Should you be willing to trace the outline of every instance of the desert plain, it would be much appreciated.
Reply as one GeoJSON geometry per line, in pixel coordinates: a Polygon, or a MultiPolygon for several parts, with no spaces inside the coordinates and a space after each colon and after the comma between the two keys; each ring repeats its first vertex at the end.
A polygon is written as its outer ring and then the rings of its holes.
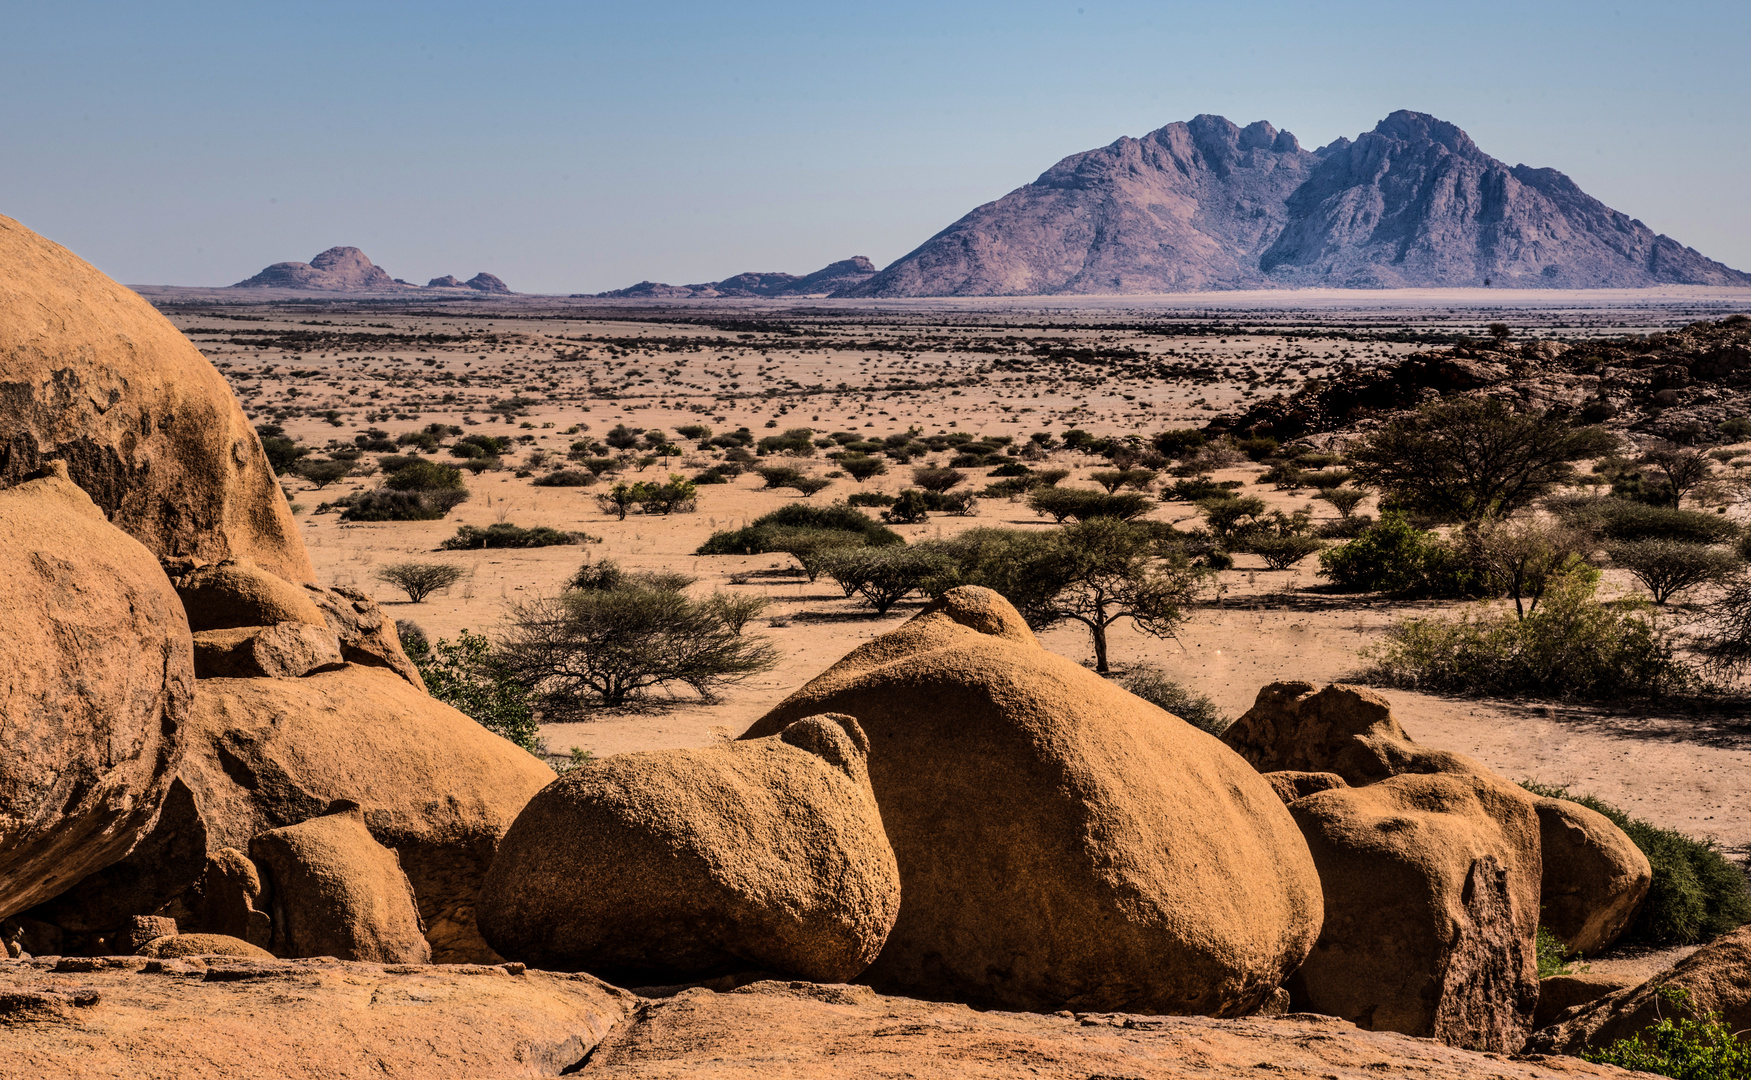
{"type": "MultiPolygon", "coordinates": [[[[1495,294],[1486,290],[1308,291],[1041,300],[612,302],[529,297],[416,303],[397,297],[320,298],[169,289],[140,290],[215,363],[256,425],[275,424],[313,451],[416,431],[435,423],[514,440],[498,467],[467,477],[471,497],[439,522],[343,522],[323,505],[378,481],[361,475],[317,487],[293,475],[282,480],[322,583],[360,588],[435,640],[468,630],[493,635],[517,602],[555,591],[583,562],[611,558],[627,570],[677,570],[698,579],[689,591],[759,593],[772,603],[747,632],[767,636],[783,657],[776,668],[704,700],[684,689],[541,730],[552,756],[694,746],[737,735],[775,702],[856,646],[904,622],[924,601],[912,596],[881,616],[822,577],[811,584],[790,555],[696,555],[706,538],[806,496],[744,472],[729,483],[700,486],[695,511],[619,518],[597,508],[597,487],[540,487],[533,480],[565,464],[571,443],[600,439],[617,426],[666,432],[682,455],[645,464],[631,454],[622,479],[698,474],[723,456],[675,433],[688,424],[764,437],[804,426],[815,434],[1011,436],[1018,447],[1045,431],[1061,446],[1033,465],[1071,469],[1063,485],[1089,487],[1104,459],[1061,448],[1065,431],[1124,436],[1193,427],[1316,379],[1388,362],[1504,321],[1517,337],[1570,339],[1650,332],[1751,309],[1747,290],[1677,289],[1495,294]],[[504,522],[584,533],[594,542],[528,549],[438,550],[459,528],[504,522]],[[464,571],[460,582],[417,603],[375,577],[383,566],[404,561],[447,562],[464,571]]],[[[1653,823],[1714,841],[1736,860],[1751,852],[1751,723],[1740,716],[1676,705],[1596,706],[1534,700],[1462,699],[1388,690],[1395,713],[1416,740],[1473,755],[1502,774],[1590,793],[1653,823]]],[[[1175,636],[1158,640],[1121,621],[1112,634],[1113,674],[1150,663],[1233,718],[1246,710],[1261,686],[1277,680],[1340,681],[1363,668],[1362,652],[1401,616],[1461,606],[1331,592],[1313,556],[1281,572],[1244,553],[1216,578],[1175,636]]],[[[895,526],[909,541],[979,526],[1054,527],[1019,499],[979,498],[970,514],[933,513],[924,524],[895,526]]],[[[1332,506],[1258,482],[1265,467],[1244,459],[1211,474],[1281,509],[1335,518],[1332,506]]],[[[910,486],[908,465],[858,483],[842,474],[808,499],[822,503],[910,486]]],[[[1088,631],[1071,622],[1043,633],[1045,647],[1092,666],[1088,631]]],[[[1188,527],[1200,519],[1191,503],[1162,501],[1146,516],[1188,527]]],[[[784,461],[822,479],[837,471],[824,452],[784,461]]],[[[1638,586],[1620,571],[1605,571],[1606,593],[1634,594],[1638,586]]],[[[1660,616],[1680,630],[1697,609],[1675,601],[1660,616]]],[[[986,486],[985,469],[969,469],[969,490],[986,486]]],[[[944,464],[951,450],[911,464],[944,464]]]]}

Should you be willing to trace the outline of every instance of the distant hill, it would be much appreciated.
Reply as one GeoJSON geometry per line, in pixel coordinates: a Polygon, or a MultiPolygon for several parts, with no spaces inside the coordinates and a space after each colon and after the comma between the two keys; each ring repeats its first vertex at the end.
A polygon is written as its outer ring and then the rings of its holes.
{"type": "MultiPolygon", "coordinates": [[[[317,291],[396,291],[421,288],[409,282],[393,278],[356,247],[337,246],[320,253],[308,263],[286,262],[272,264],[254,276],[235,284],[232,288],[282,288],[317,291]]],[[[465,282],[451,276],[432,279],[426,289],[459,289],[473,292],[505,295],[513,293],[500,278],[484,272],[465,282]]]]}
{"type": "Polygon", "coordinates": [[[1508,165],[1482,152],[1460,128],[1425,114],[1399,110],[1353,141],[1344,138],[1312,152],[1302,148],[1294,136],[1261,121],[1242,128],[1219,116],[1206,115],[1064,159],[1033,182],[974,210],[875,276],[835,295],[861,297],[968,296],[1138,293],[1277,287],[1391,288],[1395,287],[1616,288],[1677,284],[1749,286],[1751,276],[1715,262],[1592,198],[1557,170],[1508,165]]]}
{"type": "Polygon", "coordinates": [[[811,274],[800,276],[784,273],[748,272],[717,282],[678,286],[646,281],[623,289],[595,294],[598,299],[666,299],[734,297],[793,297],[824,296],[860,285],[876,275],[876,267],[867,257],[857,256],[833,263],[811,274]]]}

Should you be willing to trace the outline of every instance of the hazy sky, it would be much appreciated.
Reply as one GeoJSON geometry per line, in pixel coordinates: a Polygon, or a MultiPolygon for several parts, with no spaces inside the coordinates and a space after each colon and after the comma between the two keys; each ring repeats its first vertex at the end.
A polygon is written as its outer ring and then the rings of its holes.
{"type": "Polygon", "coordinates": [[[0,209],[130,283],[229,285],[275,260],[306,260],[332,244],[357,245],[393,275],[413,280],[490,270],[522,292],[600,291],[648,278],[676,283],[712,280],[749,269],[805,272],[858,253],[886,265],[970,209],[1033,179],[1061,157],[1207,112],[1289,128],[1310,148],[1367,129],[1398,107],[1430,112],[1465,128],[1484,150],[1508,162],[1560,168],[1597,198],[1730,265],[1751,270],[1751,2],[1502,2],[1063,2],[696,3],[370,2],[89,3],[0,1],[0,209]]]}

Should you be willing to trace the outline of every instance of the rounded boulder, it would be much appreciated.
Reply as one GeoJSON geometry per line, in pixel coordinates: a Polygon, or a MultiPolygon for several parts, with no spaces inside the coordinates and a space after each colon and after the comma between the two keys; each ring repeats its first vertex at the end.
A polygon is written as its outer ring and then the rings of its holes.
{"type": "Polygon", "coordinates": [[[123,857],[153,822],[175,775],[191,705],[194,680],[191,639],[178,601],[151,551],[105,520],[102,510],[61,471],[0,491],[0,608],[8,615],[0,629],[0,658],[7,674],[0,696],[4,750],[0,754],[0,916],[11,915],[49,898],[123,857]]]}
{"type": "Polygon", "coordinates": [[[899,875],[869,783],[866,735],[849,717],[824,715],[801,719],[769,738],[691,749],[620,754],[578,767],[537,794],[507,833],[481,892],[480,923],[487,940],[501,954],[539,967],[578,970],[631,984],[673,983],[757,968],[818,982],[845,982],[859,975],[881,950],[900,905],[899,875]]]}
{"type": "Polygon", "coordinates": [[[991,590],[964,586],[947,593],[906,624],[859,647],[756,722],[742,739],[767,738],[802,717],[830,711],[854,716],[870,736],[870,779],[900,870],[903,898],[894,931],[864,980],[884,991],[1013,1009],[1240,1015],[1260,1007],[1308,954],[1322,921],[1320,884],[1306,843],[1269,782],[1216,739],[1066,659],[1041,648],[1015,609],[991,590]]]}
{"type": "Polygon", "coordinates": [[[315,581],[312,564],[260,442],[223,378],[191,342],[143,298],[12,219],[0,217],[0,482],[15,483],[52,459],[65,459],[73,481],[88,492],[110,521],[160,557],[249,558],[291,582],[315,581]]]}

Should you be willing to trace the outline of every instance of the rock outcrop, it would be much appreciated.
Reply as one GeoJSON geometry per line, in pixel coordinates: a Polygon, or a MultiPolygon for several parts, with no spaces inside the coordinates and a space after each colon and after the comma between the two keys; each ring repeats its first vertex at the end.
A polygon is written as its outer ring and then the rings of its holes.
{"type": "Polygon", "coordinates": [[[0,483],[15,484],[53,459],[65,459],[71,477],[115,524],[160,557],[248,558],[291,582],[314,581],[314,570],[260,442],[222,377],[181,333],[142,299],[69,252],[0,216],[0,483]]]}
{"type": "Polygon", "coordinates": [[[881,989],[1002,1007],[1049,1010],[1065,1008],[1238,1015],[1258,1007],[1301,962],[1321,925],[1319,884],[1304,840],[1267,782],[1215,739],[1071,662],[1042,649],[1015,610],[995,592],[966,586],[950,591],[907,624],[856,649],[759,720],[741,738],[763,739],[808,716],[831,712],[853,715],[870,736],[870,778],[902,880],[901,910],[886,947],[863,979],[881,989]]]}
{"type": "Polygon", "coordinates": [[[250,278],[235,284],[232,288],[279,288],[324,291],[382,291],[403,289],[388,273],[376,265],[357,247],[337,246],[323,251],[308,263],[294,262],[274,263],[250,278]]]}
{"type": "MultiPolygon", "coordinates": [[[[194,687],[192,647],[180,604],[151,551],[106,520],[98,506],[57,467],[46,476],[0,491],[0,609],[7,614],[0,632],[0,654],[6,673],[0,709],[0,915],[13,915],[122,858],[153,823],[180,764],[194,687]]],[[[0,293],[9,285],[0,274],[0,293]]]]}
{"type": "Polygon", "coordinates": [[[1540,885],[1539,826],[1530,799],[1481,776],[1404,774],[1359,787],[1335,788],[1304,797],[1288,807],[1306,837],[1324,889],[1325,920],[1317,943],[1288,986],[1295,1007],[1341,1017],[1363,1027],[1432,1038],[1473,1049],[1506,1052],[1523,1043],[1537,1002],[1535,939],[1540,885]]]}
{"type": "Polygon", "coordinates": [[[217,934],[176,934],[155,939],[141,948],[136,955],[159,959],[184,959],[196,957],[223,957],[274,961],[275,956],[264,949],[238,938],[217,934]]]}
{"type": "Polygon", "coordinates": [[[255,835],[250,842],[251,859],[265,872],[271,903],[273,953],[286,957],[332,956],[338,959],[397,964],[423,964],[431,961],[431,948],[424,937],[411,888],[394,851],[386,849],[372,838],[358,804],[343,800],[321,817],[255,835]]]}
{"type": "Polygon", "coordinates": [[[557,975],[496,966],[392,966],[327,959],[271,960],[213,955],[196,957],[128,957],[0,963],[1,1076],[51,1080],[97,1077],[211,1080],[380,1080],[386,1077],[443,1080],[561,1075],[573,1071],[638,1002],[633,996],[584,975],[557,975]]]}
{"type": "Polygon", "coordinates": [[[647,280],[623,289],[595,294],[598,299],[677,299],[824,296],[860,285],[876,275],[876,267],[867,257],[857,256],[833,263],[815,272],[801,276],[779,272],[747,272],[715,282],[676,286],[647,280]]]}
{"type": "Polygon", "coordinates": [[[1715,262],[1592,198],[1556,170],[1507,165],[1485,154],[1457,127],[1424,114],[1398,110],[1356,140],[1341,139],[1312,153],[1262,120],[1241,129],[1220,116],[1204,115],[1064,159],[1033,182],[974,210],[870,279],[835,295],[869,297],[1146,293],[1266,287],[1388,287],[1623,288],[1669,284],[1751,286],[1751,276],[1715,262]]]}
{"type": "Polygon", "coordinates": [[[396,851],[414,892],[433,956],[441,962],[496,959],[475,928],[475,899],[501,837],[530,798],[554,777],[549,766],[388,670],[349,663],[296,678],[210,678],[198,680],[187,729],[187,752],[160,820],[129,856],[29,913],[37,923],[27,951],[101,952],[114,928],[136,914],[170,915],[185,931],[226,933],[266,945],[259,923],[271,899],[271,883],[251,882],[245,852],[256,835],[320,817],[337,799],[358,802],[374,840],[396,851]]]}
{"type": "Polygon", "coordinates": [[[914,1080],[1085,1080],[1097,1078],[1136,1080],[1239,1080],[1264,1076],[1311,1080],[1365,1080],[1382,1077],[1417,1077],[1423,1080],[1521,1080],[1625,1076],[1621,1071],[1571,1058],[1513,1058],[1480,1054],[1395,1034],[1363,1031],[1334,1018],[1309,1015],[1231,1020],[1103,1014],[1025,1015],[881,996],[864,987],[763,982],[721,994],[699,989],[645,1004],[601,1043],[579,1075],[609,1078],[724,1080],[813,1080],[824,1077],[908,1077],[914,1080]]]}
{"type": "Polygon", "coordinates": [[[747,970],[763,970],[834,983],[860,975],[881,950],[900,905],[900,881],[867,775],[867,737],[849,717],[817,716],[795,722],[773,737],[704,748],[621,754],[575,769],[537,794],[506,834],[482,890],[478,918],[485,938],[501,955],[547,969],[582,970],[629,985],[671,983],[747,970]]]}
{"type": "Polygon", "coordinates": [[[1685,1014],[1661,994],[1662,989],[1687,993],[1691,1015],[1716,1011],[1729,1031],[1743,1032],[1751,1028],[1751,925],[1706,944],[1668,970],[1639,985],[1608,994],[1558,1017],[1556,1023],[1534,1034],[1528,1045],[1540,1053],[1574,1054],[1588,1047],[1602,1047],[1621,1038],[1633,1037],[1662,1018],[1685,1014]]]}

